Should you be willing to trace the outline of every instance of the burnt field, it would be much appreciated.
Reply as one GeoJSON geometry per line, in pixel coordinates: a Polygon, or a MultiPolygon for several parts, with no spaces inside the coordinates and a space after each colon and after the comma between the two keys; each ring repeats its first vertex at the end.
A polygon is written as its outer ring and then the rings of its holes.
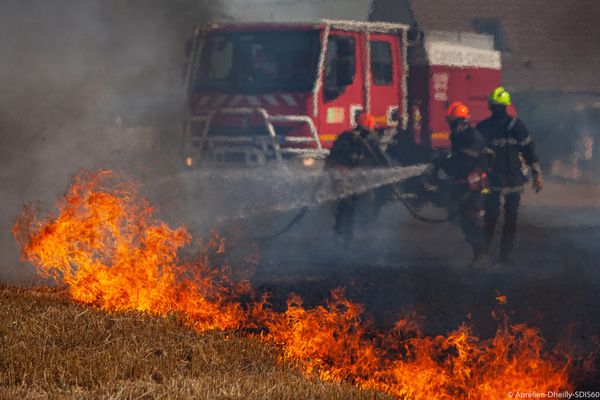
{"type": "MultiPolygon", "coordinates": [[[[539,329],[548,347],[568,340],[583,352],[595,351],[600,331],[600,273],[598,269],[600,252],[596,242],[600,232],[597,209],[592,207],[596,197],[583,196],[580,200],[567,196],[583,189],[574,186],[556,197],[560,190],[551,183],[548,196],[533,197],[528,192],[521,213],[516,252],[517,265],[509,266],[492,265],[477,268],[469,265],[471,254],[457,227],[451,224],[433,227],[412,220],[394,205],[387,209],[376,227],[366,228],[349,249],[328,247],[327,237],[318,234],[294,237],[294,232],[265,252],[265,259],[252,278],[260,289],[273,293],[273,302],[283,309],[286,296],[291,292],[300,293],[308,307],[322,304],[333,288],[343,287],[347,296],[355,302],[365,305],[365,313],[380,327],[390,326],[400,317],[411,316],[428,335],[443,334],[465,323],[472,327],[476,335],[482,338],[493,337],[498,327],[498,312],[507,316],[511,324],[525,323],[539,329]],[[278,251],[285,246],[287,252],[278,251]]],[[[600,385],[597,360],[585,377],[578,380],[578,387],[597,389],[600,385]]],[[[327,224],[326,209],[325,214],[309,216],[304,226],[327,224]]]]}
{"type": "Polygon", "coordinates": [[[600,228],[591,226],[581,227],[545,227],[522,222],[520,226],[516,255],[519,263],[512,266],[492,265],[484,267],[469,266],[470,250],[461,240],[460,232],[452,227],[435,227],[433,231],[426,232],[432,228],[416,223],[409,228],[413,237],[399,249],[381,256],[377,251],[384,251],[381,245],[359,238],[356,244],[359,249],[355,258],[341,250],[326,261],[289,260],[287,266],[279,260],[259,266],[252,280],[264,290],[274,293],[276,298],[284,299],[290,292],[298,292],[311,305],[320,304],[333,288],[344,287],[348,296],[366,306],[368,313],[379,323],[385,325],[402,313],[415,312],[423,317],[432,335],[450,329],[469,319],[486,335],[493,333],[490,328],[495,329],[489,312],[500,307],[509,313],[513,322],[526,322],[543,329],[548,340],[557,339],[568,330],[587,336],[600,333],[600,303],[598,259],[600,249],[593,247],[593,241],[600,233],[600,228]],[[498,304],[497,296],[507,296],[507,304],[498,304]],[[422,248],[430,245],[435,247],[429,252],[422,248]]]}

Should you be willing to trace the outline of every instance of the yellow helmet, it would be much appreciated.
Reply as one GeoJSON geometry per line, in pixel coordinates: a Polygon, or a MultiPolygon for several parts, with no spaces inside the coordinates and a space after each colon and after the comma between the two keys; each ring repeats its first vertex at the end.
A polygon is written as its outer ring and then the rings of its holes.
{"type": "Polygon", "coordinates": [[[494,104],[507,106],[511,104],[511,98],[510,93],[506,91],[503,87],[499,87],[495,89],[494,89],[490,95],[489,99],[489,103],[494,104]]]}

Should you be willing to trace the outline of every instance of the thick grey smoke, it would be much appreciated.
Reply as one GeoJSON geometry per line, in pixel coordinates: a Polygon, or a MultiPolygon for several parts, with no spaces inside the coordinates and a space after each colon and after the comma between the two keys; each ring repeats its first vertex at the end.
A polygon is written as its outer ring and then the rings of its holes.
{"type": "Polygon", "coordinates": [[[40,0],[5,0],[0,3],[0,197],[0,281],[24,279],[26,267],[18,264],[18,251],[10,232],[13,221],[24,203],[38,200],[49,206],[66,188],[72,174],[81,168],[107,168],[126,169],[127,173],[142,177],[158,170],[168,170],[177,158],[168,156],[168,152],[176,152],[181,143],[176,128],[182,105],[182,76],[185,42],[192,34],[195,25],[219,16],[221,9],[217,1],[179,0],[116,0],[96,1],[56,0],[51,2],[40,0]]]}
{"type": "Polygon", "coordinates": [[[324,19],[367,20],[372,4],[371,0],[293,0],[230,0],[226,3],[229,5],[228,12],[231,16],[237,20],[248,21],[312,21],[324,19]]]}

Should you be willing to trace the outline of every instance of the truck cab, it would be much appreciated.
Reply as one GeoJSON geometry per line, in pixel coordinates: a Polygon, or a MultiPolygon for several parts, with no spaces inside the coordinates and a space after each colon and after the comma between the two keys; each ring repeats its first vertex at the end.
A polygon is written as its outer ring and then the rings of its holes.
{"type": "Polygon", "coordinates": [[[365,110],[373,114],[379,127],[387,132],[413,135],[415,143],[435,149],[449,146],[447,127],[444,120],[446,106],[452,101],[461,100],[473,107],[475,116],[482,116],[480,104],[500,79],[500,53],[484,48],[487,44],[484,39],[467,41],[460,35],[453,36],[412,34],[417,39],[409,41],[409,27],[405,25],[375,22],[339,21],[324,20],[316,23],[291,23],[217,24],[197,30],[190,47],[186,73],[187,97],[184,126],[184,157],[189,168],[205,163],[230,164],[264,164],[271,161],[303,160],[305,165],[312,165],[311,160],[323,158],[340,133],[355,127],[358,112],[365,110]]]}

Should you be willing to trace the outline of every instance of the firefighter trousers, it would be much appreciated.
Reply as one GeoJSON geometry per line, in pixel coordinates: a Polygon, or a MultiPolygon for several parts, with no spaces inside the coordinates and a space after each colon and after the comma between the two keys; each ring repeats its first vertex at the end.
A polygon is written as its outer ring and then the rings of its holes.
{"type": "Polygon", "coordinates": [[[504,193],[500,191],[493,191],[487,195],[484,202],[485,210],[485,223],[484,234],[486,247],[489,248],[493,240],[495,230],[500,213],[500,205],[502,198],[504,202],[504,221],[500,245],[500,254],[501,258],[510,258],[513,252],[516,233],[518,210],[521,198],[521,191],[514,191],[504,193]]]}
{"type": "Polygon", "coordinates": [[[481,221],[482,202],[481,193],[470,191],[466,188],[458,187],[453,190],[452,197],[454,199],[453,203],[458,207],[457,214],[459,225],[467,241],[473,249],[474,257],[481,255],[485,249],[481,221]]]}
{"type": "Polygon", "coordinates": [[[356,203],[358,199],[358,196],[352,196],[340,200],[337,205],[335,213],[335,221],[334,230],[337,236],[339,236],[345,243],[349,243],[353,238],[354,233],[355,213],[356,203]]]}
{"type": "MultiPolygon", "coordinates": [[[[348,244],[353,240],[356,227],[366,228],[372,225],[378,217],[379,210],[383,205],[378,191],[371,191],[358,195],[350,196],[339,201],[335,211],[335,219],[334,232],[348,244]]],[[[385,195],[385,192],[381,192],[381,196],[385,195]]]]}

